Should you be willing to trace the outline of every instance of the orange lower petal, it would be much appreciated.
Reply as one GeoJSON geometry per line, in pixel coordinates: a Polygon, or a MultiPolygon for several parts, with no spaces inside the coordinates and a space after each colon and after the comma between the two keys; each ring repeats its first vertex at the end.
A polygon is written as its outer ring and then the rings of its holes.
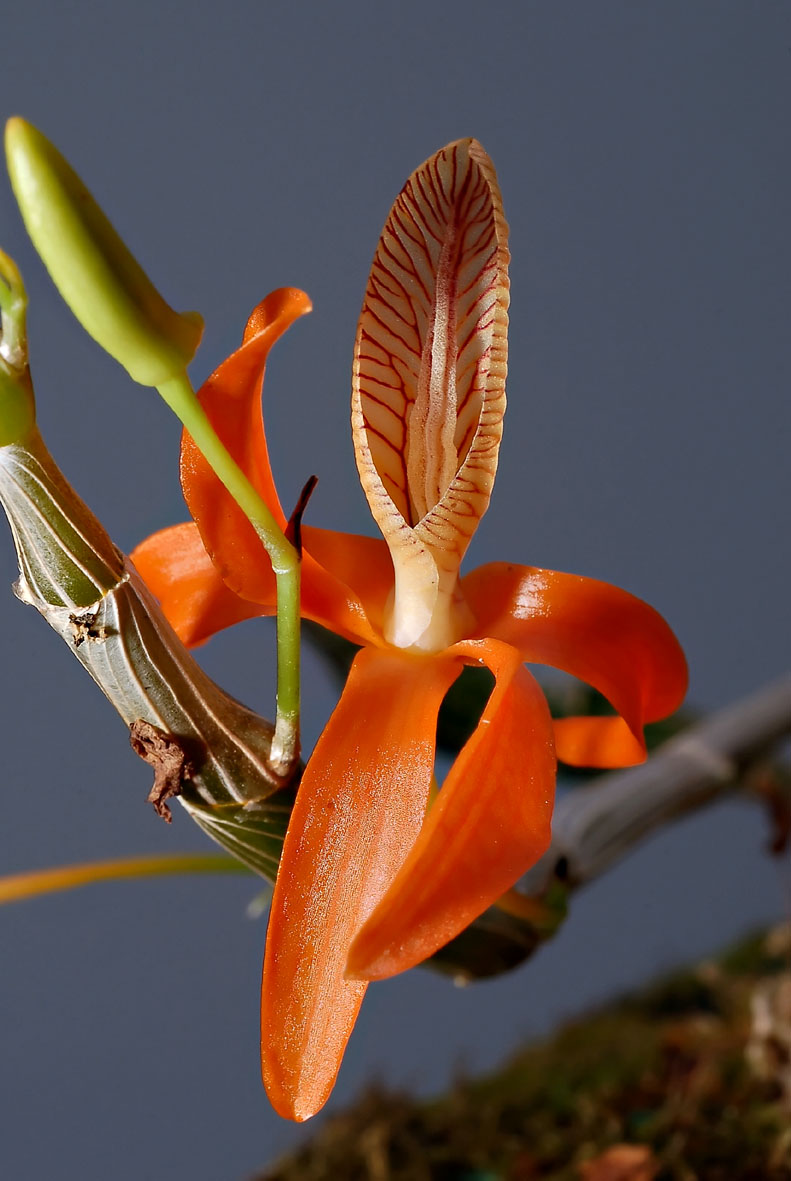
{"type": "Polygon", "coordinates": [[[447,651],[468,661],[487,665],[497,680],[478,727],[460,753],[429,812],[418,839],[390,889],[353,942],[346,971],[349,978],[371,980],[392,975],[420,963],[464,929],[536,862],[548,847],[555,781],[555,761],[550,713],[543,694],[515,649],[497,641],[462,642],[447,651]]]}
{"type": "Polygon", "coordinates": [[[670,628],[655,610],[631,594],[598,580],[536,568],[496,563],[475,569],[463,581],[464,594],[475,615],[478,635],[494,636],[518,648],[525,661],[557,667],[599,689],[621,716],[623,722],[610,718],[569,719],[556,728],[557,756],[561,761],[594,766],[627,766],[645,759],[643,725],[672,713],[681,704],[687,688],[687,668],[682,650],[670,628]]]}
{"type": "Polygon", "coordinates": [[[556,719],[553,721],[556,749],[559,760],[569,765],[579,767],[613,768],[632,766],[643,761],[646,754],[645,744],[641,737],[639,740],[621,717],[607,717],[593,716],[556,719]]]}
{"type": "Polygon", "coordinates": [[[228,588],[206,552],[196,525],[191,522],[170,527],[148,537],[133,550],[131,557],[141,576],[158,600],[166,617],[184,643],[192,647],[203,643],[220,630],[249,618],[275,612],[275,579],[268,562],[262,563],[269,575],[269,601],[255,603],[241,598],[228,588]]]}
{"type": "Polygon", "coordinates": [[[267,1092],[275,1109],[285,1117],[304,1121],[320,1109],[330,1093],[367,985],[343,978],[352,939],[388,889],[418,835],[423,819],[433,770],[437,714],[441,700],[462,668],[457,657],[416,657],[390,649],[363,649],[356,657],[340,701],[316,747],[302,779],[286,837],[273,899],[267,940],[262,989],[262,1071],[267,1092]]]}

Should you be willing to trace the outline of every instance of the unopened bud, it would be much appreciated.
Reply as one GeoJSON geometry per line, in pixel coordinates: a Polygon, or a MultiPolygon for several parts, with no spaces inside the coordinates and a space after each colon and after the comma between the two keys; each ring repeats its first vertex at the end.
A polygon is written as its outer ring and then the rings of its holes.
{"type": "Polygon", "coordinates": [[[183,373],[194,354],[202,334],[202,321],[198,313],[176,313],[161,297],[71,166],[41,132],[18,116],[6,124],[5,145],[11,183],[28,232],[59,292],[88,333],[142,385],[157,386],[183,373]]]}

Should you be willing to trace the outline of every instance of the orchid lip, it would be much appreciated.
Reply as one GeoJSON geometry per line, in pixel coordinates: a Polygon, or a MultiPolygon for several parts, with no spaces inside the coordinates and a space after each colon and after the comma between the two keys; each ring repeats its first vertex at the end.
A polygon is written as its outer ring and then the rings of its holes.
{"type": "Polygon", "coordinates": [[[391,551],[395,578],[394,600],[384,637],[398,647],[437,651],[465,634],[456,604],[459,567],[476,527],[487,508],[496,470],[504,410],[509,292],[507,234],[498,185],[491,162],[476,140],[461,140],[437,153],[410,177],[394,205],[380,239],[363,303],[355,350],[352,399],[352,427],[358,471],[371,511],[391,551]]]}

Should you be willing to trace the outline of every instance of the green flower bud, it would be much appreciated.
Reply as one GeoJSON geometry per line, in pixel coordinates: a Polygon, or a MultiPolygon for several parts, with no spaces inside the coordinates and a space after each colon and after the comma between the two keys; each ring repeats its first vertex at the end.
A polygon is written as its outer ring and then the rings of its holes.
{"type": "Polygon", "coordinates": [[[184,372],[195,352],[202,334],[202,321],[198,313],[176,313],[158,293],[73,169],[55,148],[36,128],[19,117],[8,120],[5,137],[6,155],[12,186],[29,235],[63,298],[89,334],[142,385],[158,386],[184,372]]]}
{"type": "Polygon", "coordinates": [[[0,447],[25,441],[35,426],[35,403],[28,365],[25,320],[27,300],[22,278],[13,260],[0,250],[0,447]]]}

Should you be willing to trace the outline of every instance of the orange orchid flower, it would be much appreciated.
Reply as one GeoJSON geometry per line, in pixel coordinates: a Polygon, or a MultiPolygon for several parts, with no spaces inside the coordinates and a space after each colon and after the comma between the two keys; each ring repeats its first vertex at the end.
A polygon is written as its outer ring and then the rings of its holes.
{"type": "MultiPolygon", "coordinates": [[[[351,425],[360,479],[384,541],[304,526],[302,615],[361,645],[339,702],[306,766],[286,838],[270,916],[263,978],[262,1071],[272,1104],[282,1115],[301,1120],[317,1112],[329,1094],[368,982],[409,968],[432,954],[484,911],[540,857],[549,844],[556,760],[603,767],[625,766],[644,759],[643,725],[676,709],[685,693],[686,667],[678,642],[658,614],[630,594],[592,579],[506,563],[490,564],[460,577],[460,563],[491,496],[505,409],[508,289],[506,227],[493,165],[477,141],[464,139],[441,150],[411,176],[391,211],[376,252],[356,337],[351,425]],[[460,753],[429,809],[438,709],[449,688],[466,664],[485,665],[496,681],[477,728],[460,753]],[[553,665],[592,684],[609,699],[618,716],[551,720],[544,696],[524,662],[553,665]]],[[[275,612],[275,579],[254,531],[185,434],[181,462],[182,489],[194,521],[156,534],[135,550],[135,561],[182,638],[195,645],[237,620],[275,612]]],[[[303,292],[275,291],[251,314],[241,347],[209,379],[199,396],[215,430],[284,526],[270,467],[259,400],[269,346],[311,305],[303,292]]]]}

